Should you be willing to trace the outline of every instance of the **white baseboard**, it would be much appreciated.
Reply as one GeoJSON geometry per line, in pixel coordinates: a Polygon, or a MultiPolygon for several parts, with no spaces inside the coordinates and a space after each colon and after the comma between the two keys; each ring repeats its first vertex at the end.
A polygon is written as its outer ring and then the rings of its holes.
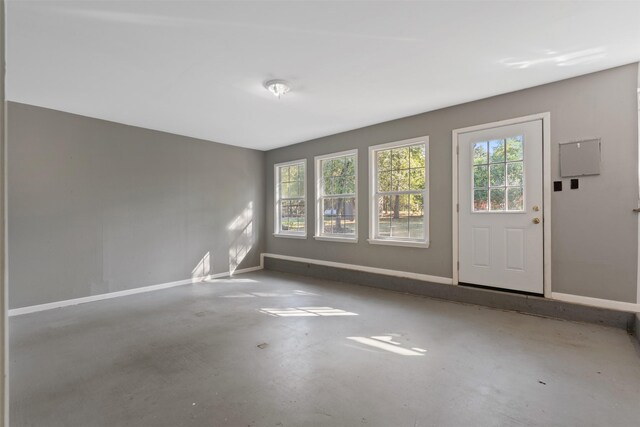
{"type": "Polygon", "coordinates": [[[571,303],[584,305],[608,309],[630,312],[640,313],[640,304],[596,298],[575,295],[569,294],[552,292],[552,299],[571,303]]]}
{"type": "MultiPolygon", "coordinates": [[[[91,302],[148,292],[196,283],[206,279],[215,279],[264,269],[264,257],[325,266],[360,271],[390,276],[407,278],[441,284],[453,284],[451,278],[387,269],[328,261],[268,253],[261,253],[259,266],[236,270],[232,274],[225,272],[194,279],[188,279],[114,292],[24,307],[7,310],[9,317],[91,302]]],[[[577,304],[622,311],[640,313],[640,304],[595,298],[562,293],[552,292],[551,299],[577,304]]]]}
{"type": "Polygon", "coordinates": [[[406,278],[435,283],[452,285],[453,281],[452,278],[443,277],[417,273],[394,270],[358,265],[327,261],[283,255],[268,253],[261,253],[261,263],[264,267],[264,257],[311,264],[331,267],[365,272],[383,275],[406,278]]]}
{"type": "MultiPolygon", "coordinates": [[[[377,274],[407,278],[435,283],[446,284],[453,284],[453,280],[449,278],[416,273],[385,269],[372,267],[320,260],[268,253],[261,253],[261,266],[264,267],[264,258],[267,257],[284,260],[345,269],[367,272],[377,274]]],[[[551,299],[572,303],[608,309],[630,312],[640,313],[640,304],[610,300],[594,298],[562,293],[551,292],[551,299]]]]}
{"type": "Polygon", "coordinates": [[[233,276],[237,274],[249,273],[250,272],[261,270],[263,269],[263,265],[262,264],[257,266],[245,268],[243,269],[239,269],[235,271],[231,274],[225,274],[218,276],[220,277],[233,276]]]}
{"type": "Polygon", "coordinates": [[[8,310],[8,316],[10,317],[74,305],[114,298],[154,291],[185,285],[196,283],[206,280],[232,276],[239,274],[246,273],[263,269],[262,265],[258,266],[235,270],[232,274],[228,272],[219,273],[200,278],[193,278],[160,284],[113,292],[66,300],[24,307],[12,309],[8,310]]]}

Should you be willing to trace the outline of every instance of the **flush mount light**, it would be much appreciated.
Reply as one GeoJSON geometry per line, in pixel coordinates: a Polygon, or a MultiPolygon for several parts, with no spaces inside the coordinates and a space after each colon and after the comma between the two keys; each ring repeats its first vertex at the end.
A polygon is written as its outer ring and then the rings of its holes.
{"type": "Polygon", "coordinates": [[[264,83],[264,87],[272,93],[278,98],[287,93],[291,90],[289,85],[286,81],[282,80],[271,80],[264,83]]]}

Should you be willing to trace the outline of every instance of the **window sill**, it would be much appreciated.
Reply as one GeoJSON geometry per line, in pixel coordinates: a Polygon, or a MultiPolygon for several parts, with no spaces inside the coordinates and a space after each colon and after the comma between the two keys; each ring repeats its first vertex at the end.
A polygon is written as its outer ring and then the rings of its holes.
{"type": "Polygon", "coordinates": [[[307,238],[306,234],[297,234],[277,233],[273,233],[274,238],[275,237],[284,238],[301,239],[305,239],[307,238]]]}
{"type": "Polygon", "coordinates": [[[357,243],[358,241],[357,237],[343,237],[315,235],[314,238],[315,240],[324,241],[340,242],[347,243],[357,243]]]}
{"type": "Polygon", "coordinates": [[[368,239],[369,244],[380,245],[399,246],[408,247],[425,248],[429,248],[429,241],[407,241],[403,240],[381,239],[368,239]]]}

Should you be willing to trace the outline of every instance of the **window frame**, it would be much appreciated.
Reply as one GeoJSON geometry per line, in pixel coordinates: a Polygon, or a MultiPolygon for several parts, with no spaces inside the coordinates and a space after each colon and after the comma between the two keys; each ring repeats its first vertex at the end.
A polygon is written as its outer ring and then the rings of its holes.
{"type": "Polygon", "coordinates": [[[276,237],[303,239],[307,239],[308,221],[307,185],[307,158],[274,164],[274,231],[273,235],[276,237]],[[281,204],[279,170],[280,168],[300,164],[304,167],[303,180],[303,185],[304,193],[303,197],[295,198],[288,198],[285,200],[301,200],[304,202],[305,214],[305,224],[303,232],[294,232],[281,230],[281,204]]]}
{"type": "Polygon", "coordinates": [[[314,160],[315,197],[316,201],[315,229],[314,240],[329,241],[351,243],[357,243],[358,239],[358,225],[359,227],[358,217],[358,148],[345,151],[316,156],[314,160]],[[331,196],[325,196],[322,192],[322,169],[321,165],[322,161],[353,155],[355,158],[354,168],[355,178],[355,193],[346,195],[339,195],[339,197],[352,196],[355,200],[355,232],[353,235],[327,234],[322,232],[324,223],[323,220],[324,212],[322,206],[323,198],[331,198],[331,196]]]}
{"type": "Polygon", "coordinates": [[[430,159],[429,142],[429,136],[424,136],[381,144],[369,146],[369,237],[368,241],[370,244],[400,246],[411,247],[428,248],[430,244],[429,238],[430,234],[429,221],[430,223],[430,204],[429,195],[430,191],[429,168],[430,159]],[[400,148],[419,144],[425,144],[425,188],[421,191],[415,190],[395,191],[392,193],[407,194],[422,194],[424,206],[423,207],[424,216],[423,220],[424,232],[424,238],[419,239],[411,238],[392,238],[382,237],[378,235],[378,230],[379,226],[378,219],[377,199],[379,195],[389,194],[386,192],[378,193],[378,168],[376,160],[376,153],[380,151],[396,148],[400,148]]]}

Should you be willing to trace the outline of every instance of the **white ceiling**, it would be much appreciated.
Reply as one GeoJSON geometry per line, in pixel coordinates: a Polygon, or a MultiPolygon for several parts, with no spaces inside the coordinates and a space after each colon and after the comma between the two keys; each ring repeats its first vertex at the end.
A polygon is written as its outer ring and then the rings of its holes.
{"type": "Polygon", "coordinates": [[[7,2],[7,96],[9,100],[240,146],[265,150],[380,122],[600,70],[640,60],[640,2],[398,2],[343,2],[321,1],[308,2],[132,1],[50,1],[11,0],[7,2]],[[290,81],[293,91],[279,100],[262,87],[263,82],[274,77],[290,81]]]}

